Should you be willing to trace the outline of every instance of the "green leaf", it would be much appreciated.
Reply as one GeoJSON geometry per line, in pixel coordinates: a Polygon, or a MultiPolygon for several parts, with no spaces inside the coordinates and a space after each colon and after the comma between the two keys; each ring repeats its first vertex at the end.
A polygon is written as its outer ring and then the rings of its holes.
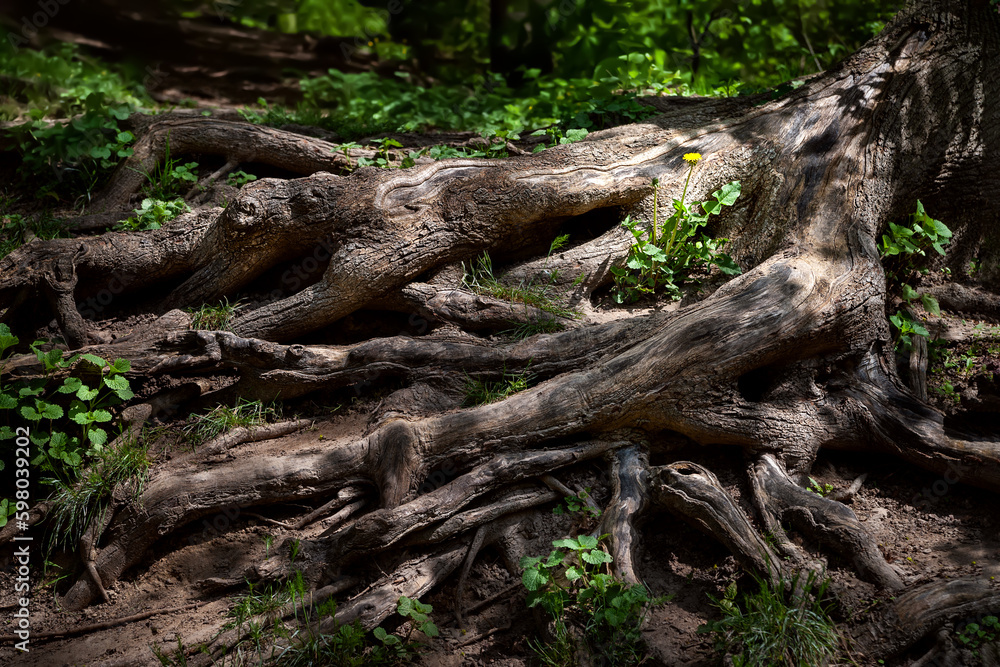
{"type": "Polygon", "coordinates": [[[420,625],[420,629],[426,636],[431,637],[439,637],[439,632],[437,626],[431,622],[426,622],[420,625]]]}
{"type": "Polygon", "coordinates": [[[95,427],[88,430],[87,435],[88,439],[95,448],[99,450],[108,440],[108,433],[103,429],[95,427]]]}
{"type": "Polygon", "coordinates": [[[64,415],[64,411],[61,406],[36,399],[36,409],[41,417],[48,419],[59,419],[64,415]]]}
{"type": "Polygon", "coordinates": [[[413,608],[417,613],[422,614],[429,614],[433,611],[433,607],[431,605],[420,602],[418,599],[412,599],[412,604],[413,608]]]}
{"type": "Polygon", "coordinates": [[[525,556],[520,559],[519,566],[523,569],[534,568],[541,562],[542,558],[535,556],[525,556]]]}
{"type": "Polygon", "coordinates": [[[0,427],[0,440],[12,439],[16,437],[16,432],[8,426],[4,425],[0,427]]]}
{"type": "Polygon", "coordinates": [[[36,422],[40,421],[42,417],[36,410],[29,406],[21,406],[20,413],[23,418],[31,421],[36,422]]]}
{"type": "Polygon", "coordinates": [[[70,452],[66,451],[68,452],[63,452],[60,458],[70,467],[78,467],[82,464],[82,459],[81,455],[77,452],[70,452]]]}
{"type": "Polygon", "coordinates": [[[40,395],[44,393],[44,386],[28,386],[22,387],[18,390],[19,397],[23,398],[31,396],[36,396],[40,395]]]}
{"type": "Polygon", "coordinates": [[[0,393],[0,409],[12,409],[16,408],[18,403],[17,399],[13,396],[4,393],[0,393]]]}
{"type": "Polygon", "coordinates": [[[575,539],[571,538],[561,538],[563,539],[554,540],[552,544],[558,548],[564,548],[574,550],[581,550],[581,543],[575,539]]]}
{"type": "Polygon", "coordinates": [[[586,562],[593,565],[598,565],[612,562],[613,558],[607,553],[601,550],[593,549],[593,550],[582,552],[582,559],[586,562]]]}
{"type": "Polygon", "coordinates": [[[742,269],[728,254],[722,253],[718,253],[713,257],[712,261],[725,275],[738,275],[742,273],[742,269]]]}
{"type": "Polygon", "coordinates": [[[920,295],[916,290],[909,285],[905,283],[901,285],[901,295],[903,299],[907,301],[911,301],[919,297],[920,295]]]}
{"type": "Polygon", "coordinates": [[[540,570],[532,568],[524,571],[522,575],[522,582],[528,591],[537,591],[548,582],[548,576],[540,570]]]}
{"type": "Polygon", "coordinates": [[[130,360],[121,358],[117,358],[111,366],[114,371],[121,373],[127,372],[131,370],[131,364],[130,360]]]}
{"type": "Polygon", "coordinates": [[[711,200],[709,201],[702,202],[702,207],[708,215],[718,214],[722,210],[723,204],[719,201],[715,201],[711,200]]]}
{"type": "Polygon", "coordinates": [[[741,185],[740,181],[734,181],[727,184],[720,190],[712,193],[712,196],[721,204],[727,206],[732,206],[740,195],[741,191],[741,185]]]}
{"type": "Polygon", "coordinates": [[[78,391],[83,385],[82,379],[75,377],[66,377],[62,385],[57,390],[57,392],[65,394],[74,393],[78,391]]]}
{"type": "Polygon", "coordinates": [[[920,298],[927,312],[933,315],[937,316],[941,315],[939,303],[934,296],[925,293],[920,295],[920,298]]]}
{"type": "Polygon", "coordinates": [[[401,596],[399,599],[397,609],[397,613],[403,616],[409,616],[413,611],[413,600],[405,596],[401,596]]]}
{"type": "Polygon", "coordinates": [[[19,340],[16,336],[12,335],[8,325],[0,323],[0,352],[8,348],[18,344],[19,340]]]}
{"type": "Polygon", "coordinates": [[[581,535],[577,538],[581,548],[588,549],[592,549],[597,546],[599,541],[598,538],[588,535],[581,535]]]}
{"type": "Polygon", "coordinates": [[[81,401],[89,401],[95,398],[99,393],[99,389],[91,389],[83,384],[77,392],[77,398],[81,401]]]}
{"type": "Polygon", "coordinates": [[[111,154],[110,148],[106,145],[102,146],[95,146],[90,149],[90,153],[91,157],[98,158],[109,158],[111,154]]]}
{"type": "Polygon", "coordinates": [[[98,368],[103,369],[108,363],[102,358],[98,356],[89,353],[85,353],[80,355],[81,358],[89,362],[98,368]]]}
{"type": "Polygon", "coordinates": [[[584,576],[584,571],[574,565],[566,569],[565,576],[570,581],[576,581],[584,576]]]}

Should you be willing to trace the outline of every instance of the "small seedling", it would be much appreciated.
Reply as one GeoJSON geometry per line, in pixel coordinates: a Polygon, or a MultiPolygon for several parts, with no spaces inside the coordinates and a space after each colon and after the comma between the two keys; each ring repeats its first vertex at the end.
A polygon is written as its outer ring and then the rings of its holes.
{"type": "Polygon", "coordinates": [[[565,497],[560,502],[553,510],[553,514],[559,515],[568,514],[582,513],[586,516],[593,518],[598,518],[601,514],[600,510],[590,506],[586,501],[589,497],[589,487],[577,494],[565,497]]]}
{"type": "Polygon", "coordinates": [[[809,477],[809,483],[808,490],[822,497],[827,496],[835,488],[830,484],[821,484],[811,477],[809,477]]]}
{"type": "Polygon", "coordinates": [[[641,646],[641,625],[649,607],[662,604],[667,598],[651,598],[644,586],[626,584],[616,579],[610,572],[611,557],[599,544],[606,537],[580,536],[553,541],[554,550],[546,557],[525,557],[521,559],[522,582],[528,591],[528,606],[541,608],[553,621],[555,642],[547,645],[529,640],[529,644],[544,663],[550,665],[571,665],[574,642],[566,623],[572,623],[583,630],[584,646],[575,646],[590,654],[596,664],[631,666],[643,662],[641,646]]]}
{"type": "Polygon", "coordinates": [[[240,170],[230,173],[227,178],[227,183],[234,187],[239,188],[248,183],[257,180],[256,176],[240,170]]]}

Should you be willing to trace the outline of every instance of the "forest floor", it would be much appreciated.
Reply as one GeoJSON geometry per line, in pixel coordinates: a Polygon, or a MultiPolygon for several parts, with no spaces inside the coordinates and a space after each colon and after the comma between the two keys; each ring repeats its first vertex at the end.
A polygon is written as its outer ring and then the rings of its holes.
{"type": "MultiPolygon", "coordinates": [[[[31,628],[34,635],[95,625],[148,611],[198,603],[197,607],[165,612],[145,619],[53,639],[33,638],[30,653],[15,655],[9,645],[0,646],[0,665],[103,667],[160,664],[155,649],[182,665],[178,645],[189,648],[209,643],[226,623],[245,586],[219,590],[205,582],[243,579],[246,571],[295,539],[315,538],[326,529],[324,520],[296,532],[260,519],[259,515],[278,522],[302,515],[302,506],[274,506],[241,511],[237,509],[197,521],[158,541],[139,567],[130,568],[109,592],[111,600],[74,613],[60,609],[57,599],[74,579],[79,560],[73,555],[54,555],[45,575],[40,562],[34,563],[31,628]]],[[[867,453],[821,452],[812,475],[820,489],[844,490],[863,474],[868,475],[849,504],[909,585],[962,576],[1000,577],[1000,498],[887,457],[867,453]]],[[[651,610],[643,632],[651,666],[684,667],[717,665],[722,662],[708,634],[697,633],[698,627],[721,616],[713,603],[735,579],[742,594],[757,587],[723,546],[666,513],[647,516],[647,541],[639,546],[637,571],[653,594],[669,596],[668,602],[651,610]]],[[[454,612],[457,603],[455,581],[424,598],[442,635],[428,642],[419,665],[523,667],[535,663],[529,642],[542,626],[527,605],[519,574],[508,570],[498,552],[488,547],[481,552],[470,573],[462,603],[466,627],[458,628],[454,612]]],[[[931,334],[940,337],[929,377],[930,401],[950,418],[962,423],[967,408],[975,408],[979,384],[1000,382],[1000,322],[971,321],[947,312],[942,319],[932,318],[931,334]]],[[[233,458],[269,455],[303,447],[327,447],[360,437],[386,394],[345,390],[285,404],[283,413],[313,419],[313,427],[281,438],[237,446],[223,456],[233,458]]],[[[874,586],[859,579],[852,565],[807,542],[800,544],[816,559],[825,562],[838,603],[831,612],[844,631],[860,625],[887,599],[874,586]]],[[[673,460],[690,460],[710,468],[750,517],[754,515],[746,480],[746,463],[740,450],[687,445],[670,453],[673,460]]],[[[555,514],[521,527],[524,539],[538,555],[549,553],[553,539],[596,527],[596,521],[579,515],[555,514]]],[[[158,463],[175,465],[193,451],[183,440],[184,417],[163,425],[152,451],[158,463]]],[[[597,463],[571,469],[561,481],[578,490],[587,488],[599,507],[611,495],[597,463]]],[[[0,573],[0,635],[9,632],[9,615],[15,607],[14,576],[9,566],[0,573]]],[[[932,637],[886,665],[908,665],[932,648],[932,637]]],[[[977,656],[965,650],[956,664],[971,666],[996,664],[986,651],[977,656]]],[[[610,304],[598,304],[591,315],[594,320],[613,318],[620,312],[610,304]]],[[[100,326],[124,334],[141,321],[126,318],[100,326]]],[[[0,546],[1,562],[13,563],[13,545],[0,546]]],[[[956,643],[965,620],[954,625],[945,640],[956,643]]],[[[182,101],[189,92],[168,90],[163,96],[182,101]]],[[[855,663],[866,667],[877,664],[859,657],[855,663]]],[[[259,664],[251,654],[245,664],[259,664]]]]}
{"type": "MultiPolygon", "coordinates": [[[[325,520],[297,532],[260,520],[259,515],[278,522],[301,514],[301,506],[254,508],[255,517],[237,509],[193,523],[157,543],[139,567],[132,568],[109,592],[112,601],[72,613],[60,609],[56,597],[73,578],[57,579],[59,573],[76,569],[74,556],[52,555],[47,584],[38,563],[32,596],[32,631],[35,635],[97,624],[148,611],[198,603],[198,607],[179,610],[68,637],[32,640],[30,653],[12,657],[10,646],[0,647],[0,664],[45,666],[80,665],[98,666],[159,664],[154,648],[176,659],[179,642],[188,649],[209,642],[231,618],[227,616],[247,587],[213,590],[211,581],[241,580],[249,567],[267,559],[272,549],[288,548],[289,540],[313,538],[325,530],[325,520]]],[[[1000,498],[887,457],[859,452],[823,452],[812,475],[821,491],[845,489],[863,473],[868,473],[850,506],[875,537],[889,562],[900,569],[909,585],[962,576],[1000,577],[1000,498]]],[[[699,626],[720,616],[710,597],[720,598],[728,584],[736,579],[741,594],[757,588],[724,547],[666,513],[648,516],[646,534],[652,536],[639,548],[638,572],[654,595],[669,595],[669,601],[651,611],[643,633],[649,655],[647,664],[674,667],[721,664],[709,635],[696,632],[699,626]]],[[[478,557],[468,579],[463,600],[465,627],[460,629],[455,620],[456,588],[454,582],[425,597],[442,636],[429,642],[419,665],[534,665],[528,640],[537,636],[540,625],[525,601],[526,592],[517,573],[508,571],[498,553],[487,547],[478,557]]],[[[975,403],[977,383],[988,381],[1000,367],[1000,348],[993,324],[945,316],[951,331],[973,332],[960,343],[941,343],[930,373],[931,400],[952,419],[962,419],[963,404],[975,403]]],[[[381,393],[340,391],[284,405],[285,417],[293,414],[314,419],[313,427],[275,440],[240,445],[222,456],[252,457],[318,445],[326,447],[360,436],[383,397],[381,393]]],[[[843,630],[860,624],[885,600],[871,584],[859,580],[851,564],[822,554],[816,544],[799,543],[825,563],[838,604],[831,611],[843,630]]],[[[670,454],[673,460],[691,460],[714,470],[724,486],[752,517],[743,456],[737,449],[707,448],[689,444],[670,454]]],[[[548,554],[553,539],[596,527],[596,520],[581,515],[555,514],[522,527],[523,537],[538,554],[548,554]]],[[[153,449],[158,463],[176,465],[193,452],[183,441],[184,418],[165,425],[153,449]]],[[[599,507],[610,497],[598,464],[576,467],[562,480],[576,490],[587,488],[599,507]]],[[[14,609],[14,576],[9,569],[0,574],[0,611],[14,609]]],[[[931,647],[928,640],[887,665],[908,665],[931,647]]],[[[988,651],[976,656],[965,650],[962,665],[995,664],[988,651]]],[[[949,640],[957,643],[959,633],[967,619],[951,628],[949,640]]],[[[12,562],[12,545],[0,549],[3,562],[12,562]]],[[[614,317],[613,311],[597,308],[595,318],[614,317]]],[[[123,334],[134,320],[117,324],[123,334]]],[[[858,657],[858,665],[876,664],[858,657]]]]}

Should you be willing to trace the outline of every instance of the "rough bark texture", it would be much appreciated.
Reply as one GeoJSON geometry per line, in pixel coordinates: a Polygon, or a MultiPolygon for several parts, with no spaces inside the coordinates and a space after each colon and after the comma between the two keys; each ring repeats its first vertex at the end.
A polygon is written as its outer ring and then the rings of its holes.
{"type": "MultiPolygon", "coordinates": [[[[317,564],[311,580],[320,587],[365,555],[406,543],[411,556],[338,614],[376,624],[401,595],[416,596],[443,580],[483,544],[485,528],[516,557],[502,522],[555,495],[539,488],[538,477],[608,454],[615,500],[605,518],[620,576],[638,581],[632,553],[641,532],[635,521],[648,503],[670,509],[720,540],[748,565],[774,578],[785,568],[750,518],[706,468],[683,460],[650,467],[649,454],[669,458],[671,438],[743,449],[753,461],[749,473],[764,527],[790,525],[845,553],[865,578],[890,591],[904,585],[849,508],[798,487],[821,448],[888,453],[933,471],[961,470],[961,481],[1000,492],[1000,431],[965,432],[915,395],[897,373],[886,318],[886,285],[875,242],[889,221],[903,219],[918,198],[956,233],[946,261],[963,286],[939,293],[987,314],[996,308],[1000,262],[1000,211],[991,202],[1000,185],[1000,21],[987,1],[913,3],[860,52],[780,99],[654,101],[664,113],[645,123],[592,133],[585,141],[498,161],[455,159],[398,170],[356,169],[343,175],[316,170],[346,167],[317,140],[213,119],[169,120],[151,127],[139,159],[147,167],[158,160],[158,137],[170,130],[172,148],[225,153],[233,163],[263,156],[309,177],[255,181],[226,207],[184,215],[158,231],[32,243],[0,261],[0,299],[5,321],[22,324],[34,295],[46,294],[68,343],[104,356],[131,358],[135,372],[151,375],[235,371],[239,378],[227,395],[268,400],[393,378],[409,383],[407,400],[466,376],[531,370],[538,384],[497,403],[463,409],[443,398],[384,414],[362,438],[284,452],[282,456],[169,466],[149,484],[139,505],[122,508],[109,526],[94,564],[106,588],[141,557],[156,539],[224,506],[246,507],[302,499],[316,504],[350,487],[340,527],[303,545],[317,564]],[[576,216],[604,209],[609,217],[648,206],[651,180],[658,177],[666,196],[679,196],[687,171],[683,153],[704,154],[691,180],[689,198],[696,201],[729,180],[742,181],[742,196],[716,226],[744,271],[704,299],[668,313],[634,316],[601,325],[567,319],[568,330],[507,343],[473,336],[519,316],[503,303],[435,277],[485,251],[514,265],[508,280],[526,281],[558,266],[551,288],[584,303],[624,258],[629,240],[619,227],[546,258],[554,234],[576,216]],[[82,328],[78,312],[113,280],[118,294],[167,289],[147,309],[163,316],[147,329],[112,343],[82,328]],[[321,341],[353,314],[372,308],[409,312],[431,330],[348,343],[296,342],[306,335],[321,341]],[[224,298],[247,298],[228,331],[189,331],[180,309],[224,298]],[[458,462],[457,477],[432,492],[419,493],[421,483],[444,461],[458,462]],[[973,277],[964,269],[975,256],[983,268],[973,277]],[[360,488],[376,503],[355,502],[360,488]],[[236,153],[229,142],[245,137],[236,153]]],[[[954,592],[946,585],[941,612],[912,611],[903,597],[893,613],[920,617],[885,640],[893,653],[931,630],[957,608],[994,599],[996,588],[983,584],[954,592]]],[[[86,575],[65,596],[68,608],[86,607],[101,592],[86,575]]],[[[122,205],[135,191],[134,177],[123,173],[104,196],[109,207],[122,205]]],[[[23,378],[39,372],[33,357],[14,358],[9,371],[23,378]]],[[[522,309],[520,321],[537,320],[539,313],[522,309]]],[[[784,554],[794,553],[782,535],[775,535],[784,554]]]]}

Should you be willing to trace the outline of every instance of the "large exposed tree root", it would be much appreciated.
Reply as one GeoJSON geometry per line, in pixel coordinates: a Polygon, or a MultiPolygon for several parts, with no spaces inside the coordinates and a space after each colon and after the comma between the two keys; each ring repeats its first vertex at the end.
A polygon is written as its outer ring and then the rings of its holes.
{"type": "MultiPolygon", "coordinates": [[[[989,425],[966,429],[927,404],[898,377],[886,316],[886,286],[875,240],[889,221],[903,219],[917,198],[953,227],[959,257],[997,241],[1000,215],[987,194],[1000,189],[1000,138],[1000,28],[986,1],[921,0],[905,10],[861,52],[779,99],[655,101],[665,114],[648,122],[592,133],[585,141],[501,160],[454,159],[399,170],[355,169],[326,142],[229,120],[170,118],[149,127],[133,159],[100,201],[121,209],[166,151],[219,153],[227,162],[263,161],[307,177],[249,183],[227,207],[186,213],[159,230],[33,242],[0,260],[0,318],[27,336],[54,317],[69,347],[132,361],[133,376],[172,378],[227,373],[236,383],[207,397],[197,381],[150,397],[139,421],[200,401],[295,399],[321,390],[402,384],[360,435],[290,447],[279,455],[240,456],[237,444],[304,426],[301,422],[227,434],[193,457],[176,459],[149,482],[138,505],[124,505],[84,546],[92,567],[64,596],[70,610],[91,604],[162,537],[210,516],[260,516],[301,540],[301,562],[275,557],[247,572],[250,578],[280,581],[296,569],[320,592],[347,580],[365,588],[338,610],[337,623],[359,619],[369,629],[388,617],[400,595],[421,596],[453,574],[463,581],[481,547],[493,543],[513,570],[523,548],[512,526],[568,491],[558,475],[578,462],[606,460],[611,498],[601,520],[619,577],[639,583],[642,518],[653,509],[668,509],[726,545],[745,566],[773,580],[815,563],[785,532],[792,528],[841,553],[865,577],[889,594],[904,585],[850,508],[801,487],[821,448],[886,453],[966,483],[1000,493],[1000,431],[989,425]],[[521,339],[478,336],[545,321],[550,313],[470,291],[454,268],[486,252],[511,270],[500,281],[539,286],[584,310],[628,252],[629,239],[615,223],[626,210],[643,216],[655,177],[665,196],[679,196],[690,173],[689,203],[736,179],[743,185],[739,201],[710,225],[745,271],[699,301],[692,292],[681,309],[599,323],[555,317],[568,330],[521,339]],[[676,459],[671,442],[743,449],[757,518],[749,515],[704,465],[676,459]],[[455,389],[471,377],[501,379],[505,373],[531,374],[532,387],[494,403],[464,409],[455,389]],[[227,331],[191,331],[185,308],[223,299],[244,300],[227,331]],[[91,322],[100,313],[114,314],[126,303],[158,317],[116,341],[91,322]],[[389,335],[357,335],[364,317],[388,319],[390,310],[411,315],[389,335]],[[302,501],[316,508],[280,522],[250,508],[302,501]],[[366,561],[390,554],[392,563],[379,576],[365,570],[366,561]],[[572,246],[550,255],[552,238],[568,229],[572,246]],[[611,222],[596,232],[585,231],[584,214],[611,222]],[[693,173],[682,156],[693,151],[704,155],[693,173]]],[[[866,656],[896,653],[955,614],[996,604],[994,590],[984,583],[939,582],[899,596],[884,624],[854,639],[866,656]]],[[[989,313],[991,268],[982,268],[976,292],[959,286],[939,293],[989,313]]],[[[43,374],[35,355],[19,355],[3,371],[18,380],[43,374]]]]}

